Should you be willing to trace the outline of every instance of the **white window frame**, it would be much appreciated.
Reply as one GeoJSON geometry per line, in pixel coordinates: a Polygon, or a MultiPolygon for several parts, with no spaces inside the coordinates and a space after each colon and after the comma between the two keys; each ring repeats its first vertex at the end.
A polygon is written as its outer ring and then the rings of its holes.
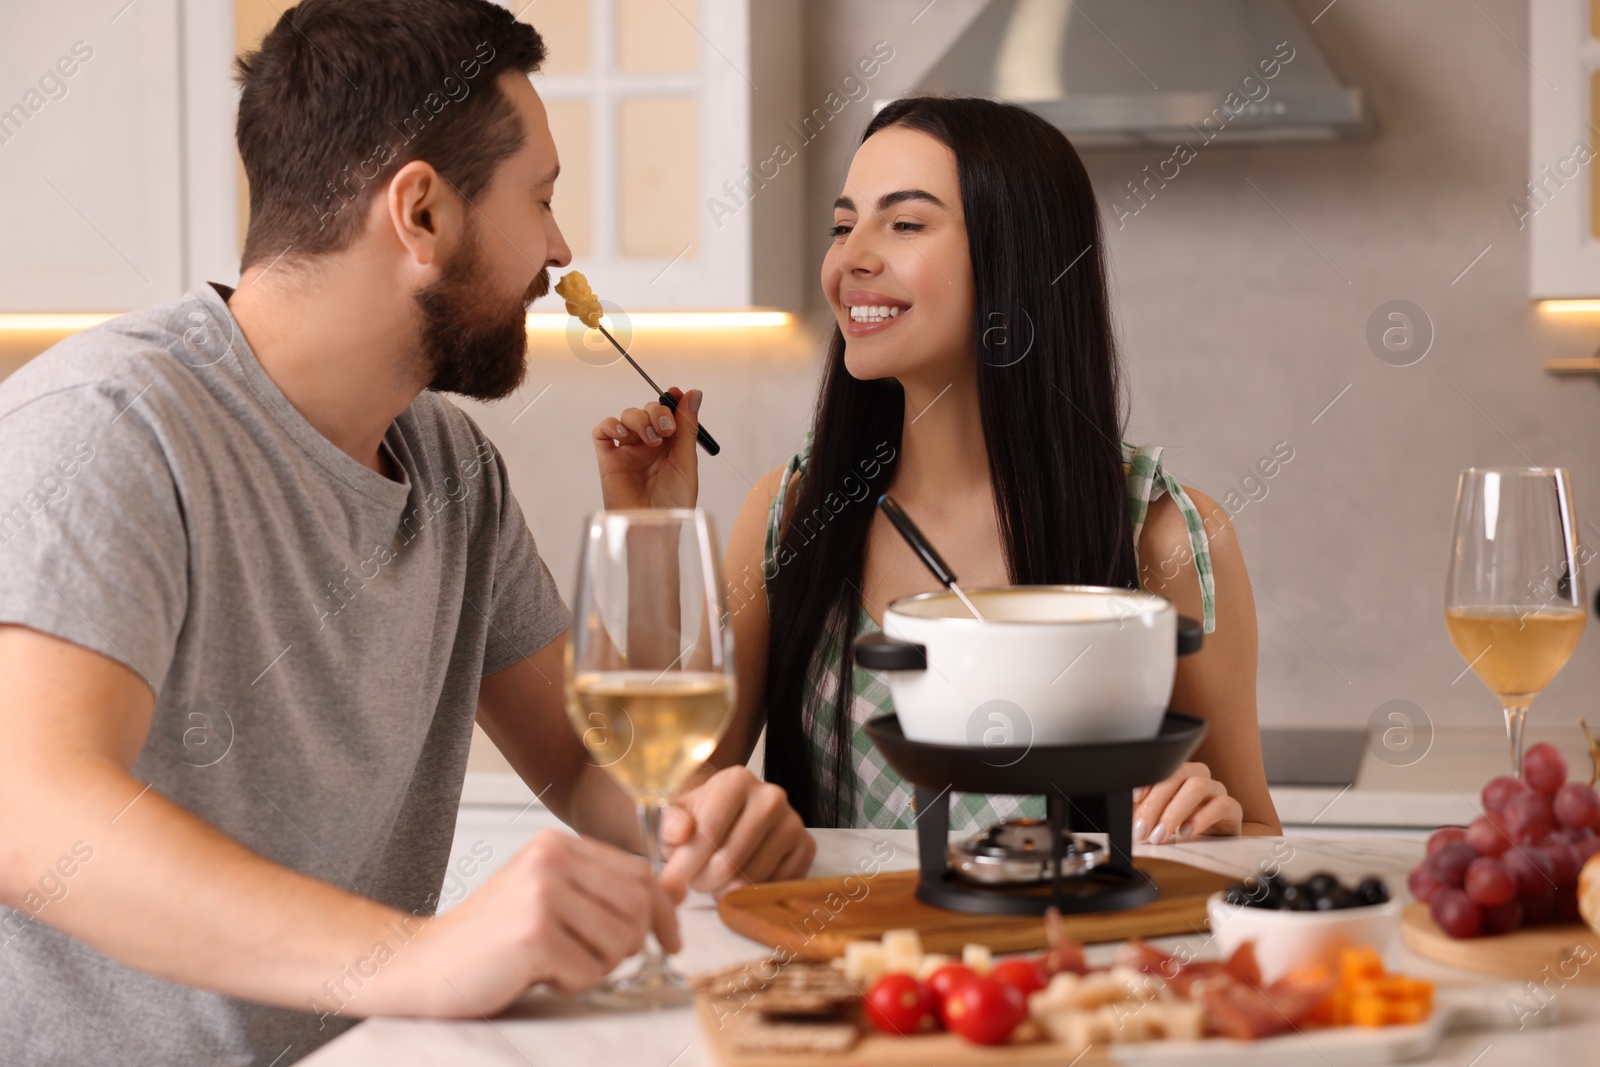
{"type": "MultiPolygon", "coordinates": [[[[752,284],[751,241],[753,211],[747,207],[720,218],[715,225],[708,204],[716,198],[728,202],[722,183],[739,180],[749,159],[750,99],[750,44],[748,0],[698,0],[699,64],[694,72],[649,74],[619,72],[613,68],[617,22],[615,0],[590,0],[590,62],[586,73],[534,74],[533,84],[546,101],[587,101],[591,120],[592,249],[572,266],[590,275],[597,294],[629,310],[739,307],[751,303],[752,284]],[[698,184],[695,251],[680,257],[623,257],[619,251],[619,160],[616,120],[619,102],[630,97],[694,96],[698,104],[698,184]]],[[[680,8],[696,0],[672,0],[680,8]]]]}

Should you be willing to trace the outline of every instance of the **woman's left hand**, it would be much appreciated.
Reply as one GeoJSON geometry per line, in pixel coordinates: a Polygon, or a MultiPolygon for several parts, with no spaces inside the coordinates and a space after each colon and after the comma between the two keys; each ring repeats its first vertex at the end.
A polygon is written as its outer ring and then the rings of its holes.
{"type": "Polygon", "coordinates": [[[801,878],[806,875],[816,854],[816,842],[780,787],[757,778],[742,764],[716,771],[703,781],[675,797],[662,816],[662,842],[672,850],[662,874],[662,882],[674,899],[681,899],[688,887],[719,897],[731,889],[763,881],[801,878]]]}
{"type": "Polygon", "coordinates": [[[1182,765],[1174,775],[1162,782],[1136,790],[1134,794],[1133,840],[1140,843],[1161,844],[1205,834],[1223,836],[1240,834],[1242,827],[1242,807],[1228,792],[1222,783],[1212,778],[1208,767],[1204,763],[1190,762],[1182,765]]]}

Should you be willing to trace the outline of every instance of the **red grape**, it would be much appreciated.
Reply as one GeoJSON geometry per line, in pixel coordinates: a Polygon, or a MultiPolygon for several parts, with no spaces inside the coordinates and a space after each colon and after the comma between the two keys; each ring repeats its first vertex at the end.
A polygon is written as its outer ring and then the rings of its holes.
{"type": "Polygon", "coordinates": [[[1498,815],[1491,815],[1475,818],[1467,829],[1466,843],[1482,856],[1497,857],[1510,846],[1511,840],[1499,823],[1498,815]]]}
{"type": "Polygon", "coordinates": [[[1431,898],[1443,885],[1434,874],[1432,868],[1425,862],[1412,870],[1408,876],[1407,884],[1412,896],[1419,901],[1428,902],[1431,898]]]}
{"type": "Polygon", "coordinates": [[[1516,794],[1527,791],[1529,787],[1518,778],[1511,776],[1499,776],[1487,783],[1482,792],[1482,804],[1487,813],[1498,813],[1503,811],[1506,803],[1516,794]]]}
{"type": "Polygon", "coordinates": [[[1555,919],[1560,922],[1570,923],[1583,921],[1579,907],[1575,882],[1558,890],[1555,895],[1555,919]]]}
{"type": "Polygon", "coordinates": [[[1600,797],[1593,788],[1582,782],[1566,782],[1556,792],[1553,804],[1554,814],[1563,827],[1578,829],[1592,828],[1600,824],[1600,797]]]}
{"type": "Polygon", "coordinates": [[[1457,939],[1471,938],[1479,933],[1482,921],[1482,914],[1478,906],[1469,899],[1466,893],[1458,889],[1446,887],[1435,893],[1430,903],[1430,912],[1434,920],[1447,935],[1457,939]]]}
{"type": "Polygon", "coordinates": [[[1433,869],[1436,879],[1450,887],[1460,887],[1463,883],[1467,867],[1478,857],[1477,852],[1469,845],[1463,841],[1454,841],[1424,862],[1433,869]]]}
{"type": "Polygon", "coordinates": [[[1574,845],[1581,866],[1591,857],[1600,851],[1600,836],[1590,836],[1582,839],[1574,845]]]}
{"type": "Polygon", "coordinates": [[[1554,872],[1549,859],[1542,851],[1528,848],[1513,848],[1499,857],[1503,867],[1517,882],[1519,896],[1526,902],[1533,897],[1551,891],[1555,888],[1554,872]]]}
{"type": "Polygon", "coordinates": [[[1554,918],[1556,911],[1556,891],[1547,887],[1544,891],[1530,895],[1526,895],[1521,898],[1524,912],[1523,919],[1523,926],[1533,926],[1548,923],[1554,918]]]}
{"type": "Polygon", "coordinates": [[[1495,935],[1509,932],[1518,928],[1523,918],[1523,905],[1515,899],[1498,906],[1481,908],[1482,918],[1480,933],[1484,935],[1495,935]]]}
{"type": "Polygon", "coordinates": [[[1503,905],[1515,899],[1517,886],[1513,878],[1497,860],[1485,856],[1472,861],[1466,872],[1464,883],[1467,894],[1474,903],[1487,908],[1503,905]]]}
{"type": "Polygon", "coordinates": [[[1531,793],[1522,793],[1514,797],[1508,802],[1503,814],[1505,827],[1513,839],[1520,844],[1541,840],[1555,829],[1555,821],[1548,797],[1531,793]]]}
{"type": "Polygon", "coordinates": [[[1547,796],[1555,794],[1566,780],[1568,771],[1566,761],[1558,749],[1548,743],[1539,743],[1528,748],[1523,757],[1523,779],[1531,789],[1547,796]]]}
{"type": "Polygon", "coordinates": [[[1540,844],[1539,849],[1544,852],[1551,862],[1553,879],[1558,887],[1564,887],[1575,883],[1580,865],[1576,852],[1570,844],[1557,839],[1548,839],[1540,844]]]}
{"type": "Polygon", "coordinates": [[[1466,829],[1459,826],[1446,826],[1435,831],[1427,840],[1426,856],[1431,857],[1437,854],[1448,845],[1454,842],[1463,841],[1466,836],[1466,829]]]}

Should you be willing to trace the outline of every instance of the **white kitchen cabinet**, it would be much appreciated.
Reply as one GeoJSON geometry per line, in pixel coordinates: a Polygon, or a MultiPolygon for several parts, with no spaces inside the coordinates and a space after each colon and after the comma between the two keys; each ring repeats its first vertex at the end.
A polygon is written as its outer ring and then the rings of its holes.
{"type": "Polygon", "coordinates": [[[231,125],[226,49],[195,52],[231,29],[225,9],[177,0],[93,0],[89,2],[8,4],[0,8],[0,195],[0,312],[122,311],[171,299],[184,292],[200,263],[230,271],[231,240],[216,240],[204,229],[232,213],[231,189],[223,199],[192,184],[212,171],[183,126],[189,118],[231,125]],[[183,93],[187,74],[221,67],[221,100],[213,83],[187,101],[183,93]]]}

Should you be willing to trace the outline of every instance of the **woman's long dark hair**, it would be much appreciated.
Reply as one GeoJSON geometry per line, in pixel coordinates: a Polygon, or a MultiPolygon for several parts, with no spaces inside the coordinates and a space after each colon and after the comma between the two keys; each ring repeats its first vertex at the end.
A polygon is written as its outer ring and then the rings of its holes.
{"type": "MultiPolygon", "coordinates": [[[[1080,583],[1132,587],[1137,578],[1120,444],[1124,421],[1097,206],[1085,168],[1064,134],[1026,109],[974,98],[909,97],[882,108],[861,139],[893,125],[924,132],[950,147],[955,157],[975,288],[978,399],[998,521],[1011,581],[1016,584],[1080,583]]],[[[849,735],[853,664],[865,544],[877,497],[893,480],[904,415],[902,388],[894,379],[861,381],[845,370],[845,337],[834,328],[813,425],[812,453],[777,555],[777,571],[768,584],[771,624],[765,706],[767,715],[766,778],[783,786],[808,826],[835,826],[849,811],[849,735]],[[822,788],[803,718],[808,714],[833,716],[832,790],[822,788]],[[838,674],[831,712],[812,699],[812,659],[829,637],[842,643],[842,661],[818,666],[838,674]]]]}

